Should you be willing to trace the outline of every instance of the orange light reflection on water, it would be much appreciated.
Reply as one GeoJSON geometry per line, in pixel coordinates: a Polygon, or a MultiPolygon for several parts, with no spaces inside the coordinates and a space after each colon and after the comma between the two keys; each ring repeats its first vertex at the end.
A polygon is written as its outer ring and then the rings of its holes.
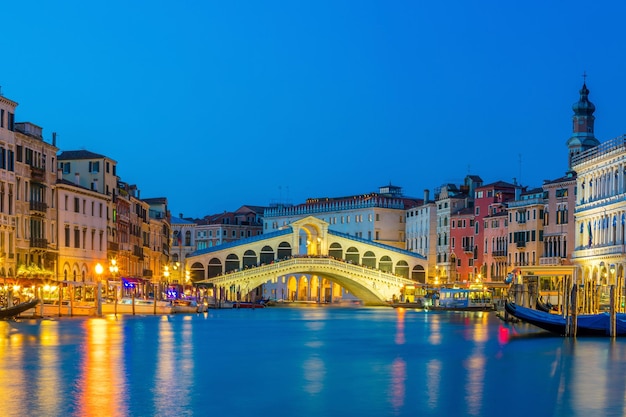
{"type": "Polygon", "coordinates": [[[406,312],[404,308],[396,308],[397,315],[396,330],[395,343],[399,345],[405,344],[405,335],[404,331],[405,327],[405,314],[406,312]]]}
{"type": "Polygon", "coordinates": [[[308,321],[304,324],[308,331],[307,334],[311,336],[311,340],[305,342],[306,347],[312,348],[311,357],[305,360],[303,364],[303,375],[305,382],[303,389],[310,394],[319,394],[323,389],[327,373],[326,364],[319,353],[319,349],[323,348],[324,345],[317,333],[325,329],[325,321],[328,317],[328,312],[323,309],[312,309],[304,314],[308,321]]]}
{"type": "Polygon", "coordinates": [[[77,403],[77,414],[81,416],[123,416],[127,415],[125,399],[126,386],[122,346],[124,336],[119,325],[115,323],[108,323],[108,319],[95,318],[84,321],[86,342],[84,349],[78,382],[79,394],[76,399],[77,403]]]}

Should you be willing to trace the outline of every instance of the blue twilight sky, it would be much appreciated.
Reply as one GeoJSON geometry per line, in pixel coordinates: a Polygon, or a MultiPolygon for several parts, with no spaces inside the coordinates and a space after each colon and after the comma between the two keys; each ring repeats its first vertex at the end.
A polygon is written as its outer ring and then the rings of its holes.
{"type": "Polygon", "coordinates": [[[624,25],[626,2],[556,1],[362,1],[162,0],[48,1],[19,0],[2,5],[0,85],[4,96],[18,102],[16,121],[29,121],[42,127],[47,142],[55,131],[60,150],[86,149],[118,160],[118,173],[124,181],[138,185],[142,198],[166,196],[172,213],[195,217],[238,209],[242,204],[263,205],[278,202],[302,203],[307,197],[335,197],[372,192],[389,183],[403,187],[406,196],[419,197],[446,182],[461,183],[466,173],[480,175],[485,182],[516,180],[533,187],[563,175],[567,168],[567,141],[571,133],[572,103],[577,102],[585,71],[591,100],[596,106],[596,136],[601,142],[626,133],[626,43],[624,25]]]}

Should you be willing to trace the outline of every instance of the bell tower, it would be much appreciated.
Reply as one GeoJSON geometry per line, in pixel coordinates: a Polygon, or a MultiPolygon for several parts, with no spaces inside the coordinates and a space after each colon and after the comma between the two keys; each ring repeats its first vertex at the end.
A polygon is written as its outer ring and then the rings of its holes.
{"type": "Polygon", "coordinates": [[[567,142],[569,152],[568,167],[571,169],[573,157],[591,148],[598,146],[601,143],[594,137],[594,119],[595,105],[588,100],[589,90],[586,85],[586,74],[583,74],[584,81],[581,90],[579,91],[580,95],[579,101],[573,104],[572,108],[574,112],[572,118],[573,122],[572,135],[567,142]]]}

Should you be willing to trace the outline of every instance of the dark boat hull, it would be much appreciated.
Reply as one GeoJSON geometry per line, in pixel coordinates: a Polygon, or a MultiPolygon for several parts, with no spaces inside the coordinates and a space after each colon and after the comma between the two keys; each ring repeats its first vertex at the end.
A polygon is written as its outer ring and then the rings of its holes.
{"type": "MultiPolygon", "coordinates": [[[[522,321],[553,333],[564,336],[567,332],[567,319],[563,316],[542,311],[519,306],[513,303],[505,302],[505,311],[512,316],[522,321]]],[[[577,325],[576,336],[610,336],[610,316],[607,312],[597,314],[587,314],[577,316],[577,325]]],[[[621,313],[616,315],[616,336],[626,336],[626,314],[621,313]]]]}
{"type": "Polygon", "coordinates": [[[0,319],[4,319],[13,318],[26,311],[35,307],[39,303],[39,299],[34,299],[27,302],[21,303],[8,308],[0,309],[0,319]]]}

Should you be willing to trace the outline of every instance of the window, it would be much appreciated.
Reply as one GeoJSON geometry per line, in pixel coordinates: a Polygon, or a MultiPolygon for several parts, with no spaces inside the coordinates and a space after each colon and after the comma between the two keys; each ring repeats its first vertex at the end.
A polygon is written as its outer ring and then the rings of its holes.
{"type": "Polygon", "coordinates": [[[80,201],[78,197],[75,197],[74,200],[74,212],[79,213],[80,213],[80,201]]]}
{"type": "Polygon", "coordinates": [[[80,230],[77,228],[75,228],[74,231],[74,248],[80,248],[80,230]]]}
{"type": "Polygon", "coordinates": [[[99,173],[99,161],[89,161],[89,172],[92,173],[99,173]]]}
{"type": "Polygon", "coordinates": [[[70,247],[70,230],[69,226],[65,226],[65,237],[64,235],[65,241],[65,245],[66,247],[70,247]]]}

